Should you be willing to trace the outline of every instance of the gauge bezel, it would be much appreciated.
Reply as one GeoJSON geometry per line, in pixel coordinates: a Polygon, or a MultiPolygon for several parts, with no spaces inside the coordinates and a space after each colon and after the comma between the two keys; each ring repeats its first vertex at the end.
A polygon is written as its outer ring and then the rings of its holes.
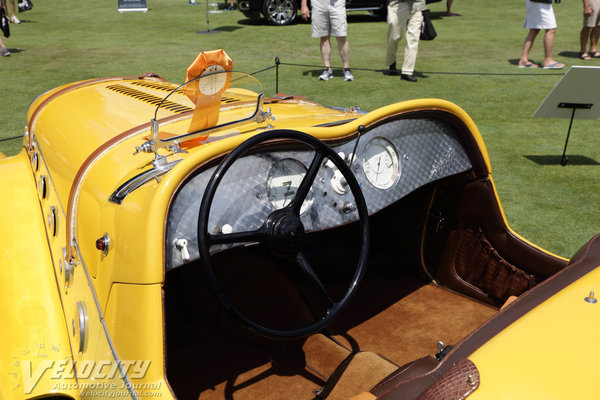
{"type": "MultiPolygon", "coordinates": [[[[299,160],[292,158],[283,158],[274,163],[269,170],[266,183],[267,197],[270,203],[274,209],[281,209],[287,206],[293,199],[299,186],[307,172],[307,167],[299,160]],[[284,165],[292,172],[288,176],[300,177],[294,189],[293,196],[286,202],[287,199],[284,199],[284,205],[277,204],[282,200],[274,196],[278,196],[276,189],[281,190],[281,187],[277,187],[273,186],[273,179],[276,178],[275,174],[275,173],[279,172],[284,165]]],[[[312,187],[311,187],[300,209],[300,215],[304,214],[312,205],[314,201],[314,196],[312,187]]],[[[280,178],[286,175],[281,175],[276,177],[280,178]]]]}
{"type": "Polygon", "coordinates": [[[400,179],[402,174],[402,166],[400,157],[396,146],[388,139],[382,136],[377,136],[370,139],[365,145],[362,152],[361,162],[362,170],[368,182],[374,187],[378,189],[385,190],[389,189],[396,185],[400,179]],[[378,182],[373,176],[371,170],[371,166],[366,157],[371,146],[376,146],[382,148],[390,154],[392,163],[390,167],[385,167],[387,172],[391,170],[391,177],[382,182],[378,182]]]}

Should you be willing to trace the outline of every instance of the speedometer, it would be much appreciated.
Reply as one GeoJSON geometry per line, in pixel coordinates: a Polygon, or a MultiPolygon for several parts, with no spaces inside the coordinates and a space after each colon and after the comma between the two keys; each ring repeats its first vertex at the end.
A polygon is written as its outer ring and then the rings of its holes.
{"type": "Polygon", "coordinates": [[[366,177],[371,184],[377,188],[382,189],[387,189],[393,186],[399,180],[401,173],[400,163],[397,150],[391,142],[382,137],[374,137],[366,144],[363,155],[362,162],[362,166],[366,177]]]}
{"type": "MultiPolygon", "coordinates": [[[[280,209],[286,207],[293,200],[300,185],[307,171],[306,167],[300,162],[294,159],[286,158],[275,163],[271,168],[268,174],[267,187],[268,198],[275,209],[280,209]]],[[[304,201],[299,212],[302,214],[309,208],[313,201],[313,193],[311,188],[304,201]]]]}

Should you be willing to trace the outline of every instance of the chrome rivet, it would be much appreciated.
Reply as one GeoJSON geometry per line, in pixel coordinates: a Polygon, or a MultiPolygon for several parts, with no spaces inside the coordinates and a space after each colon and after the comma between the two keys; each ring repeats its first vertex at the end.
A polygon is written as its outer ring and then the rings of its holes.
{"type": "Polygon", "coordinates": [[[593,304],[597,303],[597,298],[596,300],[594,291],[590,291],[589,296],[584,299],[587,302],[591,304],[593,304]]]}
{"type": "Polygon", "coordinates": [[[467,384],[470,386],[474,386],[476,383],[475,379],[470,373],[467,377],[467,384]]]}

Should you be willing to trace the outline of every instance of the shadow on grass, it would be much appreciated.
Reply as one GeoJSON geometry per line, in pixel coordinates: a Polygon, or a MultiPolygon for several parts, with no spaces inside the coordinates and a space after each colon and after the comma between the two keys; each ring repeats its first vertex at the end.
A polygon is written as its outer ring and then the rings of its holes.
{"type": "Polygon", "coordinates": [[[243,28],[239,26],[222,26],[214,28],[214,30],[217,30],[225,32],[232,32],[243,28]]]}
{"type": "MultiPolygon", "coordinates": [[[[524,157],[534,162],[539,165],[560,165],[561,161],[561,155],[524,155],[524,157]]],[[[583,165],[587,166],[596,165],[600,165],[597,161],[588,157],[581,155],[569,155],[567,158],[567,165],[583,165]]]]}
{"type": "Polygon", "coordinates": [[[432,20],[442,19],[447,18],[461,17],[461,14],[455,14],[451,16],[446,15],[446,11],[430,11],[430,15],[432,20]]]}
{"type": "MultiPolygon", "coordinates": [[[[577,51],[563,51],[559,53],[559,57],[560,56],[568,58],[579,58],[579,54],[581,54],[577,51]]],[[[591,60],[587,60],[585,61],[589,61],[591,60]]]]}
{"type": "MultiPolygon", "coordinates": [[[[250,26],[275,26],[270,24],[263,18],[261,17],[259,18],[249,18],[238,20],[237,23],[241,25],[250,26]]],[[[296,21],[290,25],[294,25],[297,24],[298,20],[297,18],[296,21]]]]}
{"type": "MultiPolygon", "coordinates": [[[[522,67],[521,70],[543,70],[543,60],[537,62],[531,59],[530,60],[533,64],[537,64],[537,67],[522,67]]],[[[517,66],[518,68],[520,59],[518,58],[514,58],[512,59],[508,59],[508,62],[512,65],[517,66]]]]}

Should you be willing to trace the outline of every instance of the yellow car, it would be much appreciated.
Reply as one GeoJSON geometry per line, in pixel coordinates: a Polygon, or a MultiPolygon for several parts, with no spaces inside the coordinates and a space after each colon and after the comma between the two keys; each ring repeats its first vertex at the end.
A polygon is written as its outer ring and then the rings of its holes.
{"type": "Polygon", "coordinates": [[[27,129],[20,155],[0,158],[1,318],[0,399],[102,399],[106,398],[161,399],[544,399],[597,398],[600,391],[596,382],[600,307],[593,292],[600,289],[600,242],[596,236],[569,260],[555,256],[523,239],[508,227],[494,186],[488,154],[475,124],[459,106],[435,98],[396,103],[371,112],[324,106],[294,95],[264,96],[255,77],[235,71],[229,56],[220,50],[201,53],[187,70],[185,84],[179,86],[152,74],[81,81],[45,92],[32,102],[27,115],[27,129]]]}

